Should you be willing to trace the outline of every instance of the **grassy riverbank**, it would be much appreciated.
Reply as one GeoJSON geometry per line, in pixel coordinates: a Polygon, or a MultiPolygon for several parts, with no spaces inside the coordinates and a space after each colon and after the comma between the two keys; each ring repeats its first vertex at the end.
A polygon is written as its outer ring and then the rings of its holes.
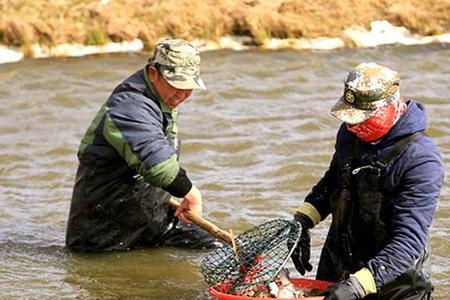
{"type": "Polygon", "coordinates": [[[56,0],[0,0],[0,44],[20,47],[25,51],[34,43],[52,46],[63,43],[79,43],[87,45],[101,45],[110,42],[128,41],[138,38],[143,41],[146,49],[151,49],[160,38],[166,36],[174,36],[189,39],[217,40],[224,35],[241,35],[250,36],[255,44],[259,44],[268,38],[314,38],[323,36],[332,37],[342,37],[342,31],[353,25],[360,25],[368,29],[372,20],[388,20],[394,25],[407,27],[412,33],[423,35],[432,35],[450,32],[450,2],[446,0],[406,0],[402,1],[386,0],[221,0],[56,0]]]}

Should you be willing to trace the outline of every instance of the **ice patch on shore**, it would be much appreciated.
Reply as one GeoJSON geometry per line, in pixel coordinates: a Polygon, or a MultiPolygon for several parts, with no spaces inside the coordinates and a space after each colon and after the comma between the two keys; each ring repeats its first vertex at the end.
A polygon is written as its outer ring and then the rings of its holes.
{"type": "MultiPolygon", "coordinates": [[[[280,49],[284,48],[299,49],[316,49],[327,50],[345,47],[345,44],[343,40],[339,38],[324,38],[308,39],[279,39],[275,38],[267,39],[260,47],[264,49],[280,49]]],[[[226,36],[219,39],[219,41],[195,40],[191,42],[201,51],[207,51],[223,49],[230,49],[239,51],[257,47],[251,37],[247,36],[226,36]]]]}
{"type": "Polygon", "coordinates": [[[105,53],[132,52],[138,52],[142,50],[144,46],[142,41],[140,39],[136,39],[130,42],[110,43],[105,45],[97,46],[87,46],[80,44],[62,44],[52,47],[43,46],[36,44],[32,45],[31,49],[32,57],[36,58],[57,57],[76,57],[94,54],[105,53]]]}
{"type": "Polygon", "coordinates": [[[291,49],[307,49],[324,50],[328,50],[342,48],[346,45],[343,40],[339,38],[329,38],[321,37],[323,38],[309,39],[277,39],[273,38],[266,41],[262,46],[263,48],[268,49],[293,48],[291,49]]]}
{"type": "Polygon", "coordinates": [[[245,50],[249,49],[251,47],[248,45],[252,44],[252,38],[247,36],[224,36],[219,39],[219,41],[212,41],[196,39],[191,43],[196,46],[200,51],[207,51],[223,49],[229,49],[238,51],[245,50]]]}
{"type": "Polygon", "coordinates": [[[20,61],[22,58],[23,60],[24,55],[19,49],[11,47],[7,47],[3,46],[0,45],[0,63],[4,63],[20,61]]]}
{"type": "MultiPolygon", "coordinates": [[[[30,49],[30,57],[35,58],[62,57],[78,57],[88,55],[104,53],[133,52],[138,52],[143,50],[144,44],[140,39],[134,39],[136,40],[117,43],[111,43],[99,46],[88,46],[80,44],[62,44],[52,47],[36,44],[32,45],[30,49]]],[[[0,63],[18,62],[24,58],[24,53],[17,48],[8,47],[0,45],[0,63]]]]}
{"type": "Polygon", "coordinates": [[[371,30],[369,31],[360,26],[355,26],[344,30],[344,35],[352,41],[354,42],[357,47],[373,47],[390,44],[414,45],[427,44],[435,42],[448,43],[450,42],[450,34],[446,34],[433,36],[426,36],[424,37],[411,34],[409,30],[404,27],[395,26],[386,21],[373,21],[371,24],[371,30]]]}

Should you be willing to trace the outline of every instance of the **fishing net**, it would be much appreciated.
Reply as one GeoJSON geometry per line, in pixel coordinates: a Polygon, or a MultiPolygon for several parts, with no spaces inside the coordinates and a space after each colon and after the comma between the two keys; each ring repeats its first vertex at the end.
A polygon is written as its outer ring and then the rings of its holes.
{"type": "Polygon", "coordinates": [[[297,221],[289,220],[277,219],[262,224],[251,229],[237,236],[236,239],[237,250],[235,252],[229,244],[216,249],[207,256],[202,262],[201,266],[203,275],[207,283],[215,289],[224,293],[241,296],[254,297],[268,292],[268,285],[280,271],[289,258],[299,238],[300,225],[297,221]]]}

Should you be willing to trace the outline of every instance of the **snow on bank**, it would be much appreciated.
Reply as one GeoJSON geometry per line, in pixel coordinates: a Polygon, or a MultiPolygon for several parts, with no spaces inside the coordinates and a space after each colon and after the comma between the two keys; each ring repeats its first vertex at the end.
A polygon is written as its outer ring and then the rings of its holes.
{"type": "MultiPolygon", "coordinates": [[[[54,47],[50,47],[43,45],[35,44],[31,46],[30,55],[33,58],[62,57],[75,57],[103,53],[133,52],[137,52],[142,51],[144,46],[142,40],[137,39],[130,42],[112,43],[100,46],[87,46],[80,44],[61,44],[54,47]]],[[[24,54],[17,48],[0,46],[0,63],[15,62],[24,58],[24,54]]]]}
{"type": "MultiPolygon", "coordinates": [[[[357,47],[362,48],[391,44],[412,45],[417,45],[435,43],[450,43],[450,33],[433,36],[420,36],[411,34],[405,27],[394,26],[387,21],[373,21],[371,24],[371,30],[369,31],[360,26],[355,26],[344,30],[343,35],[347,39],[357,47]]],[[[113,43],[101,46],[87,46],[79,44],[63,44],[52,47],[43,46],[36,44],[31,47],[31,58],[39,58],[60,56],[69,57],[103,53],[126,52],[137,52],[142,51],[144,46],[141,40],[137,39],[131,42],[113,43]]],[[[330,38],[323,37],[314,39],[268,39],[260,46],[265,49],[279,49],[283,48],[300,49],[309,49],[326,50],[337,49],[346,47],[346,43],[339,37],[330,38]]],[[[226,36],[217,41],[194,40],[193,43],[198,47],[200,51],[205,51],[221,49],[244,50],[249,49],[252,42],[251,37],[234,37],[226,36]]],[[[0,63],[14,62],[22,60],[25,56],[19,49],[2,46],[0,44],[0,63]]]]}
{"type": "Polygon", "coordinates": [[[24,54],[17,48],[1,46],[0,44],[0,63],[4,63],[20,61],[22,58],[23,60],[24,54]]]}
{"type": "MultiPolygon", "coordinates": [[[[404,27],[395,26],[386,21],[373,21],[371,24],[371,30],[369,31],[360,26],[356,26],[346,29],[343,34],[347,40],[351,41],[356,47],[361,48],[374,47],[382,45],[394,44],[409,45],[418,45],[434,43],[450,43],[450,33],[440,35],[423,37],[418,35],[413,35],[404,27]]],[[[307,49],[328,50],[342,48],[346,46],[344,41],[340,38],[323,38],[313,39],[287,39],[283,40],[277,39],[273,39],[267,40],[262,47],[269,49],[287,48],[300,49],[307,49]]]]}
{"type": "Polygon", "coordinates": [[[101,53],[133,52],[138,52],[142,50],[144,46],[142,40],[136,39],[130,42],[112,43],[100,46],[87,46],[80,44],[61,44],[54,47],[42,46],[35,44],[31,47],[32,57],[35,58],[58,57],[71,57],[82,56],[101,53]]]}
{"type": "Polygon", "coordinates": [[[381,45],[393,44],[412,45],[435,43],[439,42],[442,43],[450,43],[450,34],[445,34],[433,36],[427,36],[423,37],[411,34],[407,28],[394,26],[387,21],[375,21],[371,23],[371,32],[366,31],[363,27],[357,26],[349,28],[344,31],[344,35],[354,42],[357,47],[373,47],[381,45]]]}

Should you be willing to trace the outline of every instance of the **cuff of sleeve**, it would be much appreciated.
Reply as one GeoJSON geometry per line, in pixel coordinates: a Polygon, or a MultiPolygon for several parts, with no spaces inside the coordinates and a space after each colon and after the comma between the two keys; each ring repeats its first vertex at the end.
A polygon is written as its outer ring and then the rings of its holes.
{"type": "Polygon", "coordinates": [[[373,276],[369,269],[365,268],[362,268],[362,269],[358,271],[352,275],[351,276],[357,279],[357,280],[364,290],[366,294],[366,295],[376,293],[377,291],[376,284],[373,276]]]}
{"type": "Polygon", "coordinates": [[[310,218],[313,223],[313,227],[314,226],[321,222],[321,217],[319,213],[315,207],[311,204],[307,202],[303,202],[302,205],[301,205],[295,209],[294,209],[293,213],[296,214],[303,214],[310,218]]]}
{"type": "Polygon", "coordinates": [[[175,197],[182,198],[190,191],[192,187],[192,183],[188,177],[187,176],[186,171],[182,168],[180,167],[177,175],[170,185],[167,185],[169,186],[162,188],[165,190],[175,197]]]}

